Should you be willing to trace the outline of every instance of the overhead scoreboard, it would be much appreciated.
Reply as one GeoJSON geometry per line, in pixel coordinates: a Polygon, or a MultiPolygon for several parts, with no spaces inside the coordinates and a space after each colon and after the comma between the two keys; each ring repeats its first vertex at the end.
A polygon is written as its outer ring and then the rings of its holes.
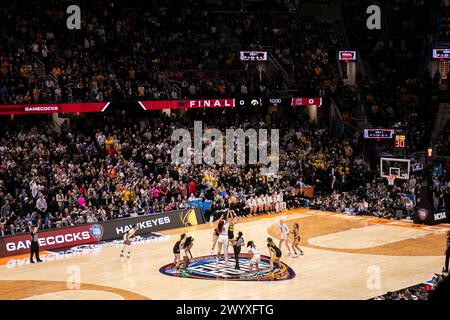
{"type": "MultiPolygon", "coordinates": [[[[396,132],[395,129],[389,129],[371,128],[369,129],[364,129],[364,139],[369,140],[384,141],[388,142],[388,141],[392,140],[392,148],[398,151],[402,151],[406,149],[407,145],[407,138],[406,134],[400,132],[396,132]]],[[[389,145],[391,145],[390,143],[389,141],[389,145]]]]}
{"type": "Polygon", "coordinates": [[[394,148],[398,150],[404,150],[406,147],[406,135],[404,134],[395,134],[394,137],[394,148]]]}

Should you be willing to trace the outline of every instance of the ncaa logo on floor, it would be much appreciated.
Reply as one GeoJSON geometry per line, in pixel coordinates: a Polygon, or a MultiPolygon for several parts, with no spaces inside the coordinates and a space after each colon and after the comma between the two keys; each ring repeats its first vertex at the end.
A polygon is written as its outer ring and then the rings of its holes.
{"type": "Polygon", "coordinates": [[[284,263],[280,261],[281,269],[276,269],[275,273],[270,273],[270,257],[262,255],[259,265],[260,270],[258,274],[253,267],[253,272],[249,273],[249,254],[239,254],[239,262],[240,270],[234,269],[235,261],[233,257],[228,257],[228,266],[226,266],[222,255],[217,263],[215,255],[204,256],[195,258],[190,261],[187,270],[177,271],[172,263],[161,267],[159,271],[163,274],[170,276],[181,277],[195,279],[214,280],[237,281],[268,281],[289,280],[295,278],[295,272],[288,266],[284,263]]]}

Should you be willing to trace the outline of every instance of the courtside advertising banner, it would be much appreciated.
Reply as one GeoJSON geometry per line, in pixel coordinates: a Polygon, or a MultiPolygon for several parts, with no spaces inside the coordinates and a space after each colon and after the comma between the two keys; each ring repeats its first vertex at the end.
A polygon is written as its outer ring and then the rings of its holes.
{"type": "Polygon", "coordinates": [[[104,112],[110,104],[109,102],[102,102],[98,103],[73,103],[51,104],[18,104],[0,105],[0,115],[25,114],[41,114],[64,113],[76,113],[99,112],[104,112]]]}
{"type": "MultiPolygon", "coordinates": [[[[39,240],[40,250],[47,250],[64,248],[96,243],[103,240],[112,240],[122,238],[124,233],[131,229],[133,225],[139,225],[136,234],[143,234],[163,230],[191,226],[204,223],[205,219],[200,208],[192,208],[161,213],[118,219],[102,222],[71,227],[48,230],[38,232],[39,240]]],[[[30,232],[22,235],[0,237],[0,257],[11,256],[30,252],[31,238],[30,232]]]]}
{"type": "MultiPolygon", "coordinates": [[[[102,226],[98,224],[92,224],[73,227],[55,229],[38,232],[40,250],[46,250],[62,248],[95,243],[102,238],[102,226]]],[[[22,254],[30,252],[31,238],[31,233],[21,234],[22,235],[4,237],[0,238],[0,257],[22,254]]]]}
{"type": "Polygon", "coordinates": [[[179,210],[167,212],[120,219],[113,220],[101,223],[103,227],[103,240],[110,240],[122,238],[124,234],[130,230],[135,225],[139,226],[136,235],[149,233],[164,230],[190,226],[204,223],[205,219],[200,208],[193,208],[191,209],[179,210]]]}
{"type": "Polygon", "coordinates": [[[450,218],[447,211],[445,209],[439,210],[435,210],[429,211],[425,208],[419,208],[416,212],[412,217],[412,219],[415,224],[436,225],[444,223],[450,223],[450,218]]]}

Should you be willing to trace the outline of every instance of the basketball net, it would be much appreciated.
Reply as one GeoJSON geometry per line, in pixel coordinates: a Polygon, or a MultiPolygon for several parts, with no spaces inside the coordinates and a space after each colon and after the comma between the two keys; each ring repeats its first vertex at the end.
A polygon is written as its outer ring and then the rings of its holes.
{"type": "Polygon", "coordinates": [[[394,184],[396,177],[395,175],[388,175],[387,178],[388,181],[388,185],[393,186],[391,185],[395,185],[394,184]]]}

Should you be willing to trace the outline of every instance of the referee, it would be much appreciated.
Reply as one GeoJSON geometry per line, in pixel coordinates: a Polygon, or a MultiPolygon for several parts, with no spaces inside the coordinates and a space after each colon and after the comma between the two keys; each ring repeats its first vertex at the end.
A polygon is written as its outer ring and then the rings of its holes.
{"type": "Polygon", "coordinates": [[[36,226],[34,226],[31,233],[31,244],[30,251],[31,249],[30,256],[30,263],[35,263],[35,262],[33,259],[34,254],[36,256],[36,260],[37,262],[41,262],[43,261],[39,258],[39,254],[38,231],[38,227],[36,226]]]}
{"type": "Polygon", "coordinates": [[[235,268],[236,270],[240,270],[239,263],[239,255],[241,251],[241,248],[244,243],[243,234],[244,233],[240,232],[239,231],[238,236],[235,240],[235,244],[233,246],[235,261],[236,263],[235,268]]]}

